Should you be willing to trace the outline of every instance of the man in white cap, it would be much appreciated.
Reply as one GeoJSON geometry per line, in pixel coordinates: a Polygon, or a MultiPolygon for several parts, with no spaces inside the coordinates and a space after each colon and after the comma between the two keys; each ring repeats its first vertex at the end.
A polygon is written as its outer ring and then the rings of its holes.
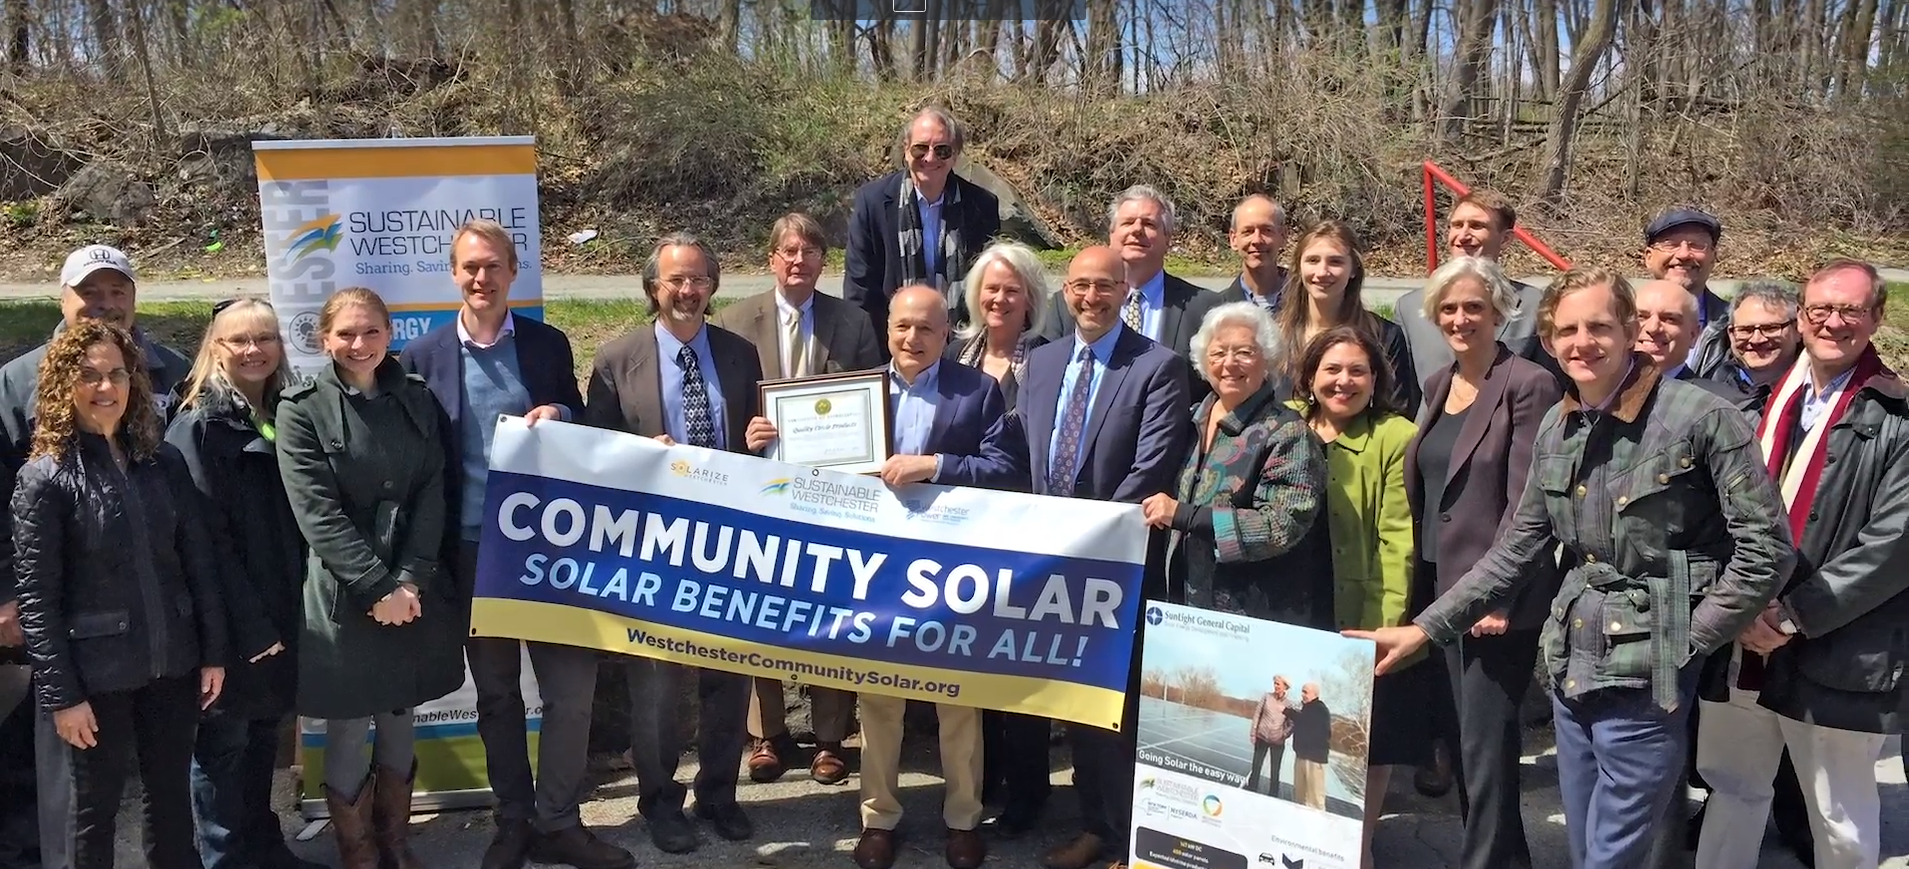
{"type": "MultiPolygon", "coordinates": [[[[93,244],[73,252],[62,267],[60,306],[64,318],[54,334],[83,319],[100,320],[130,330],[142,346],[163,421],[173,387],[189,373],[190,360],[175,351],[151,341],[134,327],[136,296],[134,269],[126,255],[114,247],[93,244]]],[[[0,366],[0,480],[8,483],[0,492],[0,510],[12,500],[11,480],[24,461],[31,443],[39,366],[47,351],[46,343],[0,366]]],[[[10,817],[12,806],[0,814],[0,867],[27,860],[38,847],[32,820],[35,801],[29,793],[22,802],[25,818],[10,817]]],[[[0,647],[0,662],[16,659],[20,638],[15,583],[11,572],[0,572],[0,647]]],[[[15,782],[14,794],[34,777],[30,750],[6,755],[9,768],[25,759],[25,769],[0,769],[0,780],[15,782]]],[[[7,689],[25,684],[28,668],[0,663],[0,696],[11,697],[23,693],[7,689]]],[[[10,709],[0,708],[0,733],[13,733],[14,718],[33,716],[33,703],[21,699],[10,709]]]]}

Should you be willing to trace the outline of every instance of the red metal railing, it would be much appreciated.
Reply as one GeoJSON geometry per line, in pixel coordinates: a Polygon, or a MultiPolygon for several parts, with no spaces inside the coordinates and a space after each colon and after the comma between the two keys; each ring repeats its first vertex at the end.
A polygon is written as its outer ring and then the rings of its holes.
{"type": "MultiPolygon", "coordinates": [[[[1437,186],[1441,184],[1457,196],[1466,196],[1470,189],[1432,161],[1423,161],[1423,182],[1428,271],[1438,267],[1443,241],[1441,227],[1437,217],[1437,186]]],[[[1520,226],[1514,226],[1511,231],[1514,237],[1560,270],[1569,270],[1573,264],[1520,226]]]]}

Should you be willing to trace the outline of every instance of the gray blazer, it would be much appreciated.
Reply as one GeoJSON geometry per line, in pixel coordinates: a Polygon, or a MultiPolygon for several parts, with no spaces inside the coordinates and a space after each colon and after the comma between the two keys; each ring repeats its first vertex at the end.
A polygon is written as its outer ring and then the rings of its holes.
{"type": "MultiPolygon", "coordinates": [[[[586,406],[581,422],[588,425],[650,437],[666,433],[656,336],[651,325],[646,323],[600,347],[593,361],[586,391],[586,406]]],[[[748,421],[759,413],[758,383],[763,379],[755,351],[744,338],[713,325],[707,325],[709,343],[725,404],[727,451],[746,452],[744,434],[748,421]]]]}
{"type": "MultiPolygon", "coordinates": [[[[813,339],[810,343],[810,370],[814,375],[880,368],[883,364],[883,341],[865,312],[837,298],[818,291],[814,294],[811,311],[813,339]]],[[[782,370],[780,343],[781,327],[774,289],[740,300],[716,313],[711,322],[717,326],[742,337],[755,346],[764,379],[781,379],[791,376],[782,370]]]]}

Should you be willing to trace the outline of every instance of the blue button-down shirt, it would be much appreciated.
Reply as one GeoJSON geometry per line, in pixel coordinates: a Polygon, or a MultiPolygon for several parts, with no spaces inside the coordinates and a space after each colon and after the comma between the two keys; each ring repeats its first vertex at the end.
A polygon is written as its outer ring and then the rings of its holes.
{"type": "MultiPolygon", "coordinates": [[[[1161,334],[1163,327],[1164,295],[1164,272],[1159,272],[1139,287],[1141,295],[1140,316],[1141,333],[1157,342],[1161,341],[1161,334]]],[[[1104,358],[1097,349],[1096,356],[1101,358],[1104,363],[1104,358]]]]}
{"type": "MultiPolygon", "coordinates": [[[[683,397],[684,369],[678,365],[677,357],[684,344],[659,322],[653,326],[658,346],[659,372],[666,431],[678,443],[689,443],[683,397]]],[[[716,370],[708,339],[708,328],[701,328],[688,344],[695,354],[705,387],[717,449],[727,449],[725,407],[722,389],[716,370]]]]}
{"type": "Polygon", "coordinates": [[[1076,468],[1065,469],[1069,475],[1078,473],[1078,461],[1086,456],[1085,434],[1091,427],[1093,410],[1098,390],[1124,325],[1116,321],[1113,328],[1091,344],[1085,344],[1076,332],[1056,408],[1054,431],[1049,444],[1048,461],[1050,469],[1054,466],[1060,434],[1065,423],[1069,399],[1075,388],[1083,366],[1077,360],[1083,346],[1090,348],[1092,355],[1087,401],[1087,411],[1083,419],[1082,434],[1083,442],[1076,456],[1076,468]]]}
{"type": "Polygon", "coordinates": [[[1831,380],[1821,392],[1815,391],[1813,379],[1804,381],[1804,402],[1800,413],[1799,425],[1803,431],[1811,431],[1819,420],[1830,410],[1835,398],[1847,384],[1853,375],[1854,368],[1852,367],[1831,380]]]}
{"type": "Polygon", "coordinates": [[[926,200],[917,192],[921,222],[923,261],[928,275],[934,275],[941,251],[940,242],[943,203],[946,197],[945,189],[943,195],[931,202],[926,200]]]}
{"type": "Polygon", "coordinates": [[[889,396],[893,422],[894,452],[901,455],[923,455],[929,439],[938,402],[938,385],[939,361],[917,373],[913,384],[905,382],[899,371],[890,365],[889,396]]]}

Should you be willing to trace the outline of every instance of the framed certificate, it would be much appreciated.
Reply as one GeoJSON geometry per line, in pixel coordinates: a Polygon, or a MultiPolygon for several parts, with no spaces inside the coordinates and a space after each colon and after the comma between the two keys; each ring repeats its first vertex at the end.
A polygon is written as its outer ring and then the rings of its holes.
{"type": "Polygon", "coordinates": [[[779,461],[851,473],[877,473],[891,454],[892,422],[889,411],[889,375],[886,369],[763,382],[758,386],[762,413],[775,427],[778,435],[765,456],[779,461]]]}

